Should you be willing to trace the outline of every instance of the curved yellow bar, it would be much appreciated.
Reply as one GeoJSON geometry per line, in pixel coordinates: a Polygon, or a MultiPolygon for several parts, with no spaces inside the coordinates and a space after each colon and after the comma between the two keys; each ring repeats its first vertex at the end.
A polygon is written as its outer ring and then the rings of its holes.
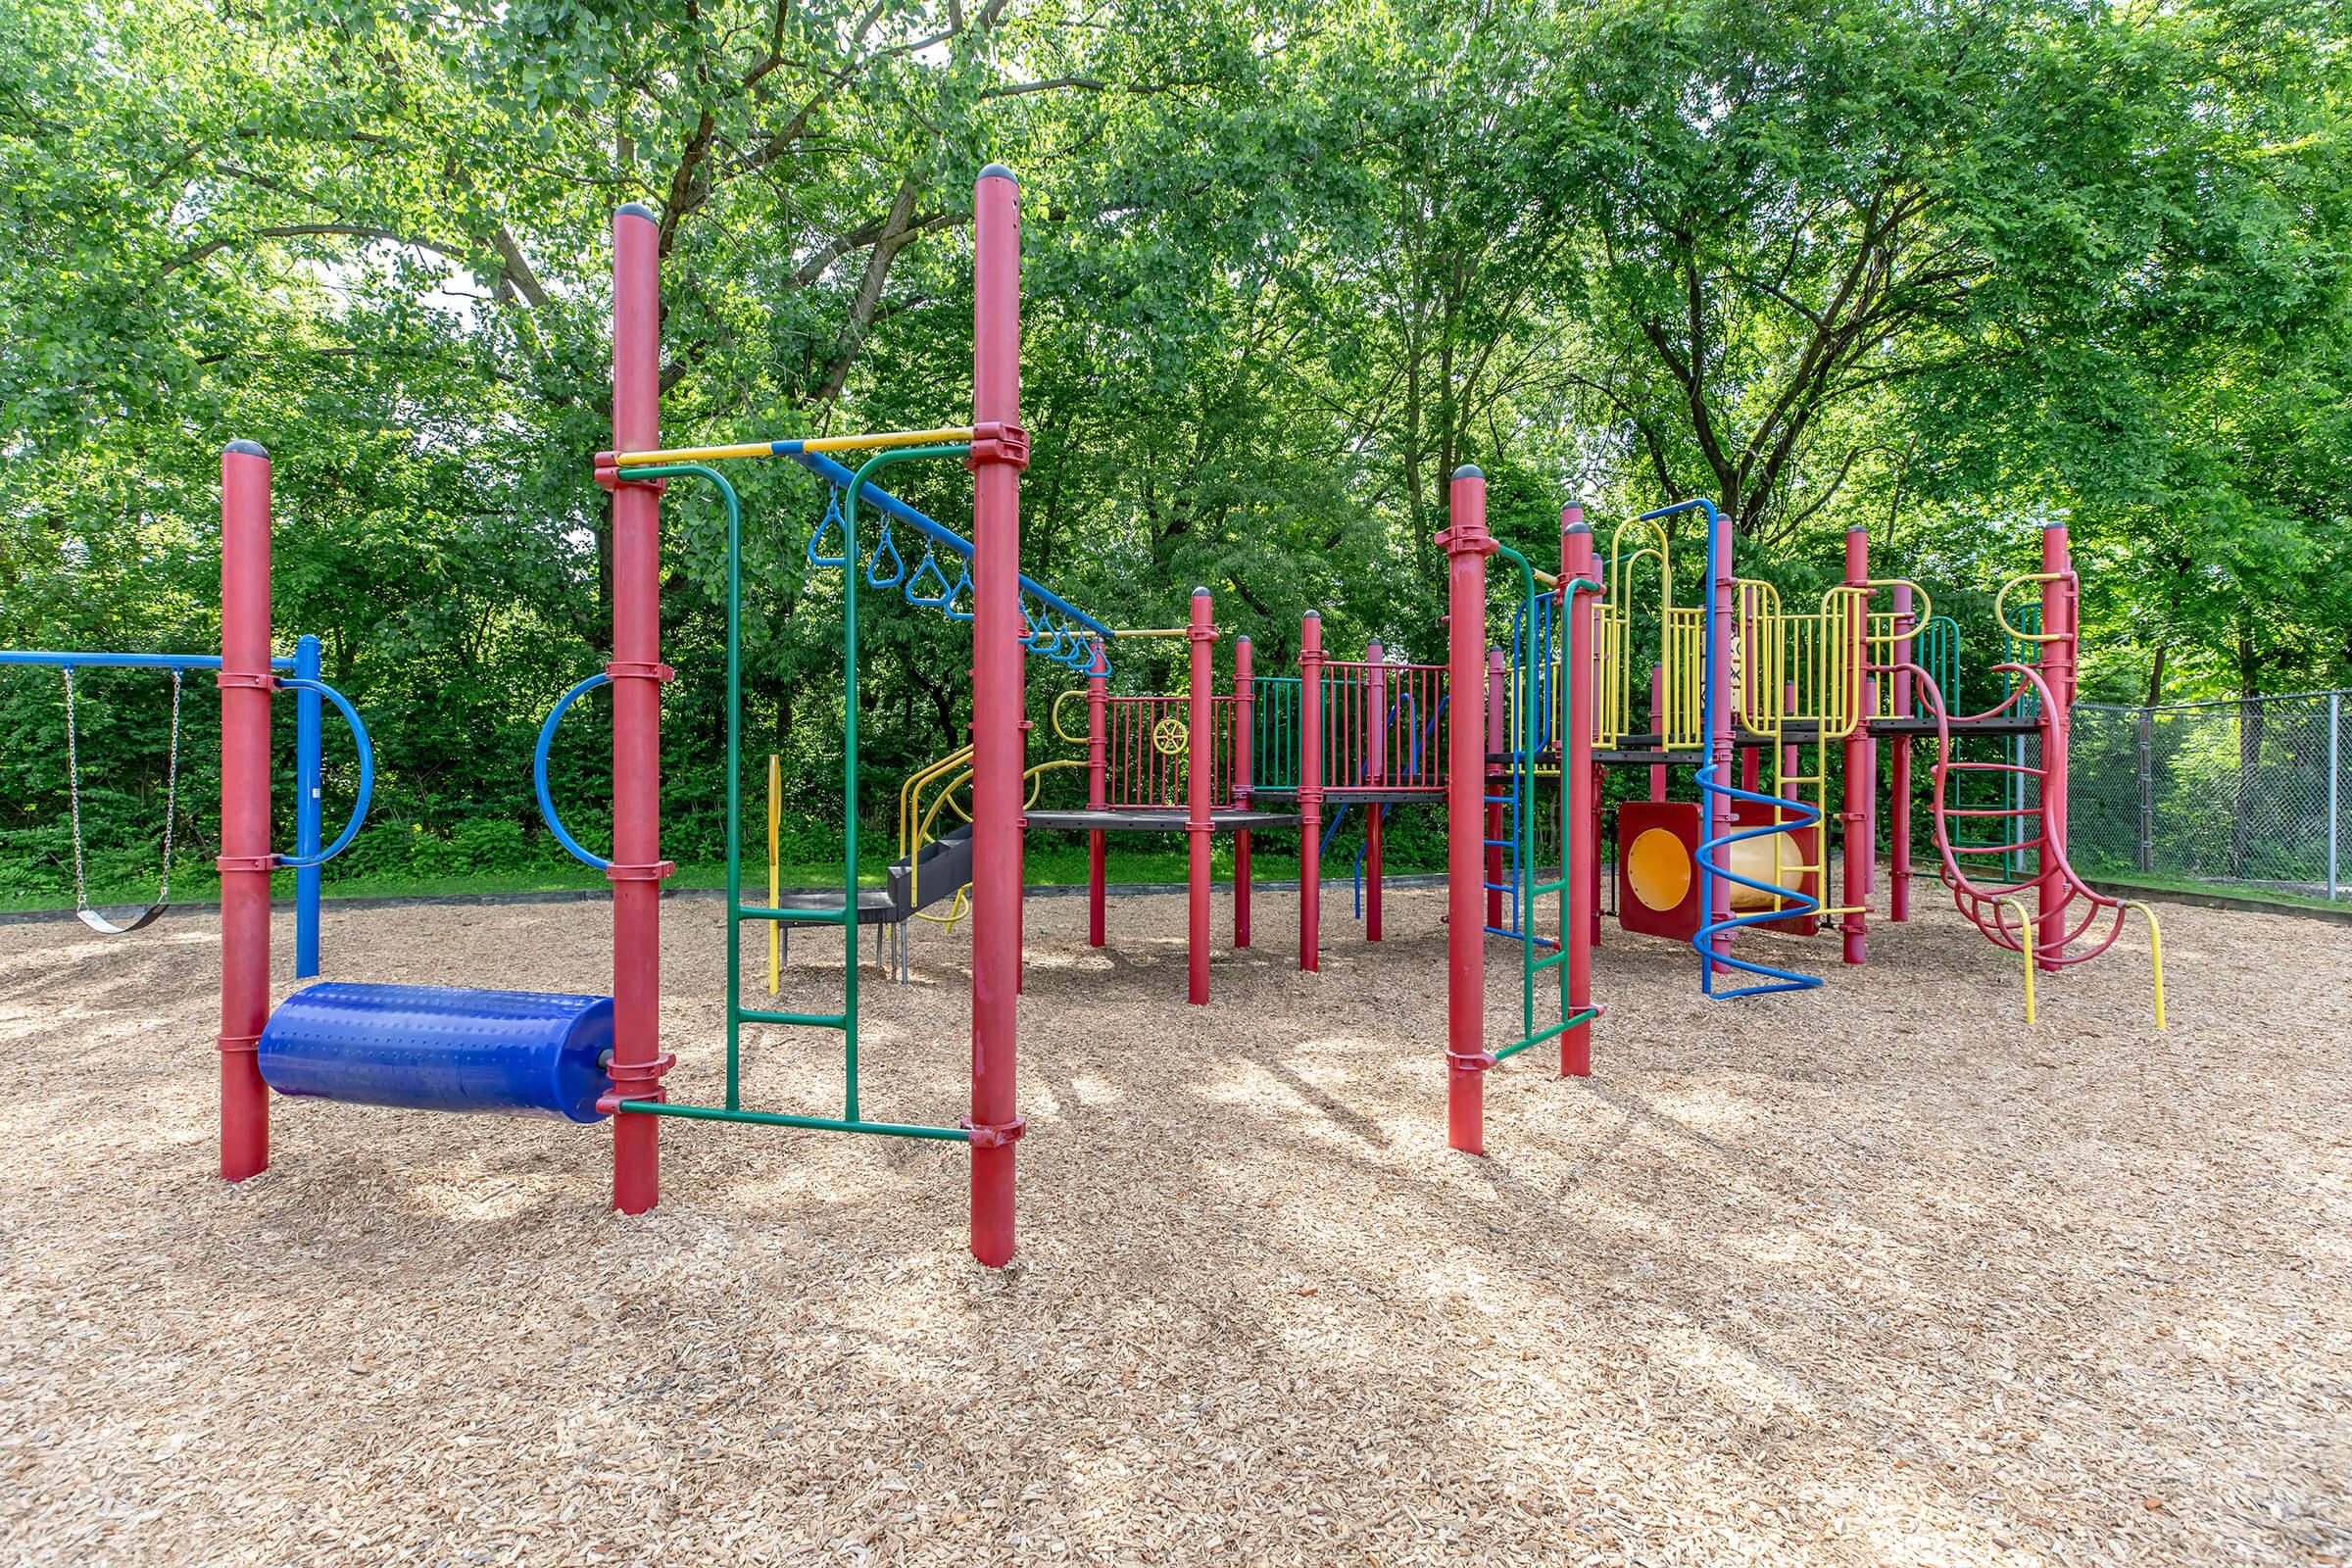
{"type": "Polygon", "coordinates": [[[2073,580],[2074,572],[2021,574],[2006,581],[1996,595],[1993,607],[1996,621],[2009,636],[2021,642],[2036,644],[2065,641],[2069,634],[2044,632],[2027,633],[2013,625],[2006,615],[2006,602],[2014,590],[2027,584],[2041,584],[2073,580]]]}
{"type": "Polygon", "coordinates": [[[2161,938],[2160,928],[2153,910],[2145,902],[2128,901],[2123,906],[2129,909],[2137,909],[2145,919],[2149,927],[2154,990],[2154,1019],[2156,1028],[2160,1031],[2166,1029],[2166,1013],[2161,938]]]}
{"type": "Polygon", "coordinates": [[[2022,926],[2021,948],[2023,952],[2024,967],[2026,1022],[2030,1025],[2035,1023],[2035,973],[2036,946],[2034,917],[2022,901],[2001,898],[1998,902],[2016,911],[2022,926]]]}
{"type": "Polygon", "coordinates": [[[1063,712],[1064,706],[1074,700],[1084,703],[1089,694],[1084,688],[1073,688],[1058,693],[1049,713],[1054,734],[1065,743],[1078,746],[1087,746],[1091,739],[1091,732],[1071,733],[1064,725],[1063,712]]]}

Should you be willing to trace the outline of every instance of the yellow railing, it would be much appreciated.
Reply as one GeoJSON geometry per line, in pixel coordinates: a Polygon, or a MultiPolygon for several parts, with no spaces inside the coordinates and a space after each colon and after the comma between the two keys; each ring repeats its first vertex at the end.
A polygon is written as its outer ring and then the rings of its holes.
{"type": "MultiPolygon", "coordinates": [[[[956,890],[946,914],[936,915],[921,910],[920,851],[934,841],[940,813],[951,808],[967,823],[972,818],[960,796],[970,785],[972,750],[968,745],[908,776],[901,790],[899,855],[909,866],[909,901],[916,918],[952,927],[968,911],[968,882],[956,890]]],[[[1087,767],[1086,759],[1060,759],[1038,763],[1024,770],[1024,809],[1034,806],[1041,790],[1044,775],[1054,771],[1087,767]]]]}
{"type": "Polygon", "coordinates": [[[2074,573],[2070,571],[2021,574],[2004,582],[1996,594],[1992,612],[1997,622],[2008,636],[2020,642],[2035,644],[2058,642],[2068,640],[2072,633],[2046,631],[2027,632],[2014,625],[2007,616],[2007,602],[2014,591],[2029,584],[2038,586],[2056,582],[2074,582],[2074,573]]]}
{"type": "Polygon", "coordinates": [[[1776,588],[1767,583],[1740,578],[1735,586],[1738,637],[1732,652],[1736,711],[1746,729],[1777,738],[1788,720],[1813,721],[1824,743],[1851,736],[1862,717],[1862,632],[1869,593],[1861,587],[1837,586],[1824,593],[1820,612],[1791,614],[1783,611],[1776,588]]]}

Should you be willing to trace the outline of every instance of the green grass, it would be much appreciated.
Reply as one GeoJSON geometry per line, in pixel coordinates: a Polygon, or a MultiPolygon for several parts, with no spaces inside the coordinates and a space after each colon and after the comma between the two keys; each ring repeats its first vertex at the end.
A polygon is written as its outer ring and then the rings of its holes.
{"type": "Polygon", "coordinates": [[[2341,899],[2331,903],[2324,897],[2244,884],[2206,881],[2156,874],[2133,872],[2127,876],[2089,872],[2082,873],[2104,888],[2156,892],[2174,892],[2216,896],[2290,908],[2352,910],[2352,901],[2341,899]]]}
{"type": "MultiPolygon", "coordinates": [[[[388,872],[339,876],[331,863],[324,871],[323,899],[470,897],[602,890],[610,885],[600,871],[569,861],[515,869],[428,874],[388,872]]],[[[1111,837],[1107,874],[1113,884],[1182,883],[1189,870],[1181,834],[1111,837]]],[[[1083,886],[1087,879],[1087,853],[1083,843],[1031,844],[1024,862],[1024,879],[1031,886],[1083,886]]],[[[779,880],[786,889],[838,887],[842,867],[836,859],[783,863],[779,880]]],[[[142,905],[154,897],[155,882],[113,879],[93,883],[92,904],[109,909],[142,905]]],[[[200,904],[218,901],[220,881],[210,867],[190,864],[173,872],[173,901],[200,904]]],[[[716,892],[725,888],[724,861],[683,863],[666,887],[716,892]]],[[[72,906],[71,892],[0,893],[0,912],[49,911],[72,906]]],[[[1253,878],[1260,881],[1288,880],[1298,876],[1297,855],[1257,849],[1252,856],[1253,878]]],[[[1322,867],[1327,882],[1344,882],[1353,874],[1353,845],[1335,842],[1322,867]]],[[[892,857],[869,844],[861,846],[860,883],[881,885],[892,857]]],[[[750,861],[743,872],[747,902],[761,902],[767,882],[763,861],[750,861]]],[[[1214,840],[1213,875],[1220,882],[1231,878],[1233,839],[1221,835],[1214,840]]],[[[1424,865],[1392,852],[1386,865],[1391,876],[1444,869],[1442,863],[1424,865]]],[[[272,877],[273,897],[289,901],[294,895],[294,874],[281,871],[272,877]]]]}

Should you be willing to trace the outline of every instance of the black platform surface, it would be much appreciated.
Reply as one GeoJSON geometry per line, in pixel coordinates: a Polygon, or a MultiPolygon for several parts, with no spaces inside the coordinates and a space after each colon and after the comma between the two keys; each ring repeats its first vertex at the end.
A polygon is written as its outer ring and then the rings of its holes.
{"type": "MultiPolygon", "coordinates": [[[[1188,812],[1182,808],[1159,808],[1031,810],[1024,813],[1024,826],[1034,829],[1091,831],[1163,832],[1185,830],[1188,812]]],[[[1298,827],[1301,819],[1297,813],[1255,810],[1220,809],[1211,813],[1211,830],[1217,832],[1298,827]]]]}
{"type": "MultiPolygon", "coordinates": [[[[1446,788],[1440,786],[1408,790],[1402,789],[1327,788],[1321,799],[1325,807],[1355,804],[1408,804],[1421,803],[1444,805],[1447,798],[1446,788]]],[[[1252,794],[1295,799],[1296,789],[1253,786],[1252,794]]]]}
{"type": "MultiPolygon", "coordinates": [[[[891,894],[887,888],[859,888],[858,905],[858,921],[860,925],[896,923],[901,917],[891,894]]],[[[791,893],[783,895],[774,906],[796,911],[837,913],[842,906],[839,892],[825,893],[791,893]]],[[[745,907],[770,907],[755,890],[747,887],[742,894],[745,907]]]]}

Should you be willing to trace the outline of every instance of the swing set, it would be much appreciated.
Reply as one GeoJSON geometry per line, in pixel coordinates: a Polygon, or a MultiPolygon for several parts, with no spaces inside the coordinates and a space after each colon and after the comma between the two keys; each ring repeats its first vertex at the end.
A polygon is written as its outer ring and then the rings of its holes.
{"type": "MultiPolygon", "coordinates": [[[[68,787],[77,918],[96,935],[128,935],[151,925],[172,907],[171,875],[175,837],[183,686],[189,672],[221,671],[220,656],[82,651],[0,650],[0,667],[50,667],[61,671],[64,695],[68,787]],[[161,671],[170,677],[171,692],[162,865],[155,899],[123,909],[103,909],[91,903],[82,809],[78,672],[98,669],[161,671]]],[[[319,970],[319,868],[349,844],[364,821],[372,787],[372,751],[368,731],[352,704],[320,680],[321,651],[318,637],[301,636],[292,655],[270,659],[274,687],[296,692],[297,793],[295,816],[296,852],[271,858],[276,867],[296,871],[296,977],[314,977],[319,970]],[[322,716],[328,701],[343,714],[354,735],[360,762],[359,796],[351,818],[331,849],[322,849],[322,716]]]]}

